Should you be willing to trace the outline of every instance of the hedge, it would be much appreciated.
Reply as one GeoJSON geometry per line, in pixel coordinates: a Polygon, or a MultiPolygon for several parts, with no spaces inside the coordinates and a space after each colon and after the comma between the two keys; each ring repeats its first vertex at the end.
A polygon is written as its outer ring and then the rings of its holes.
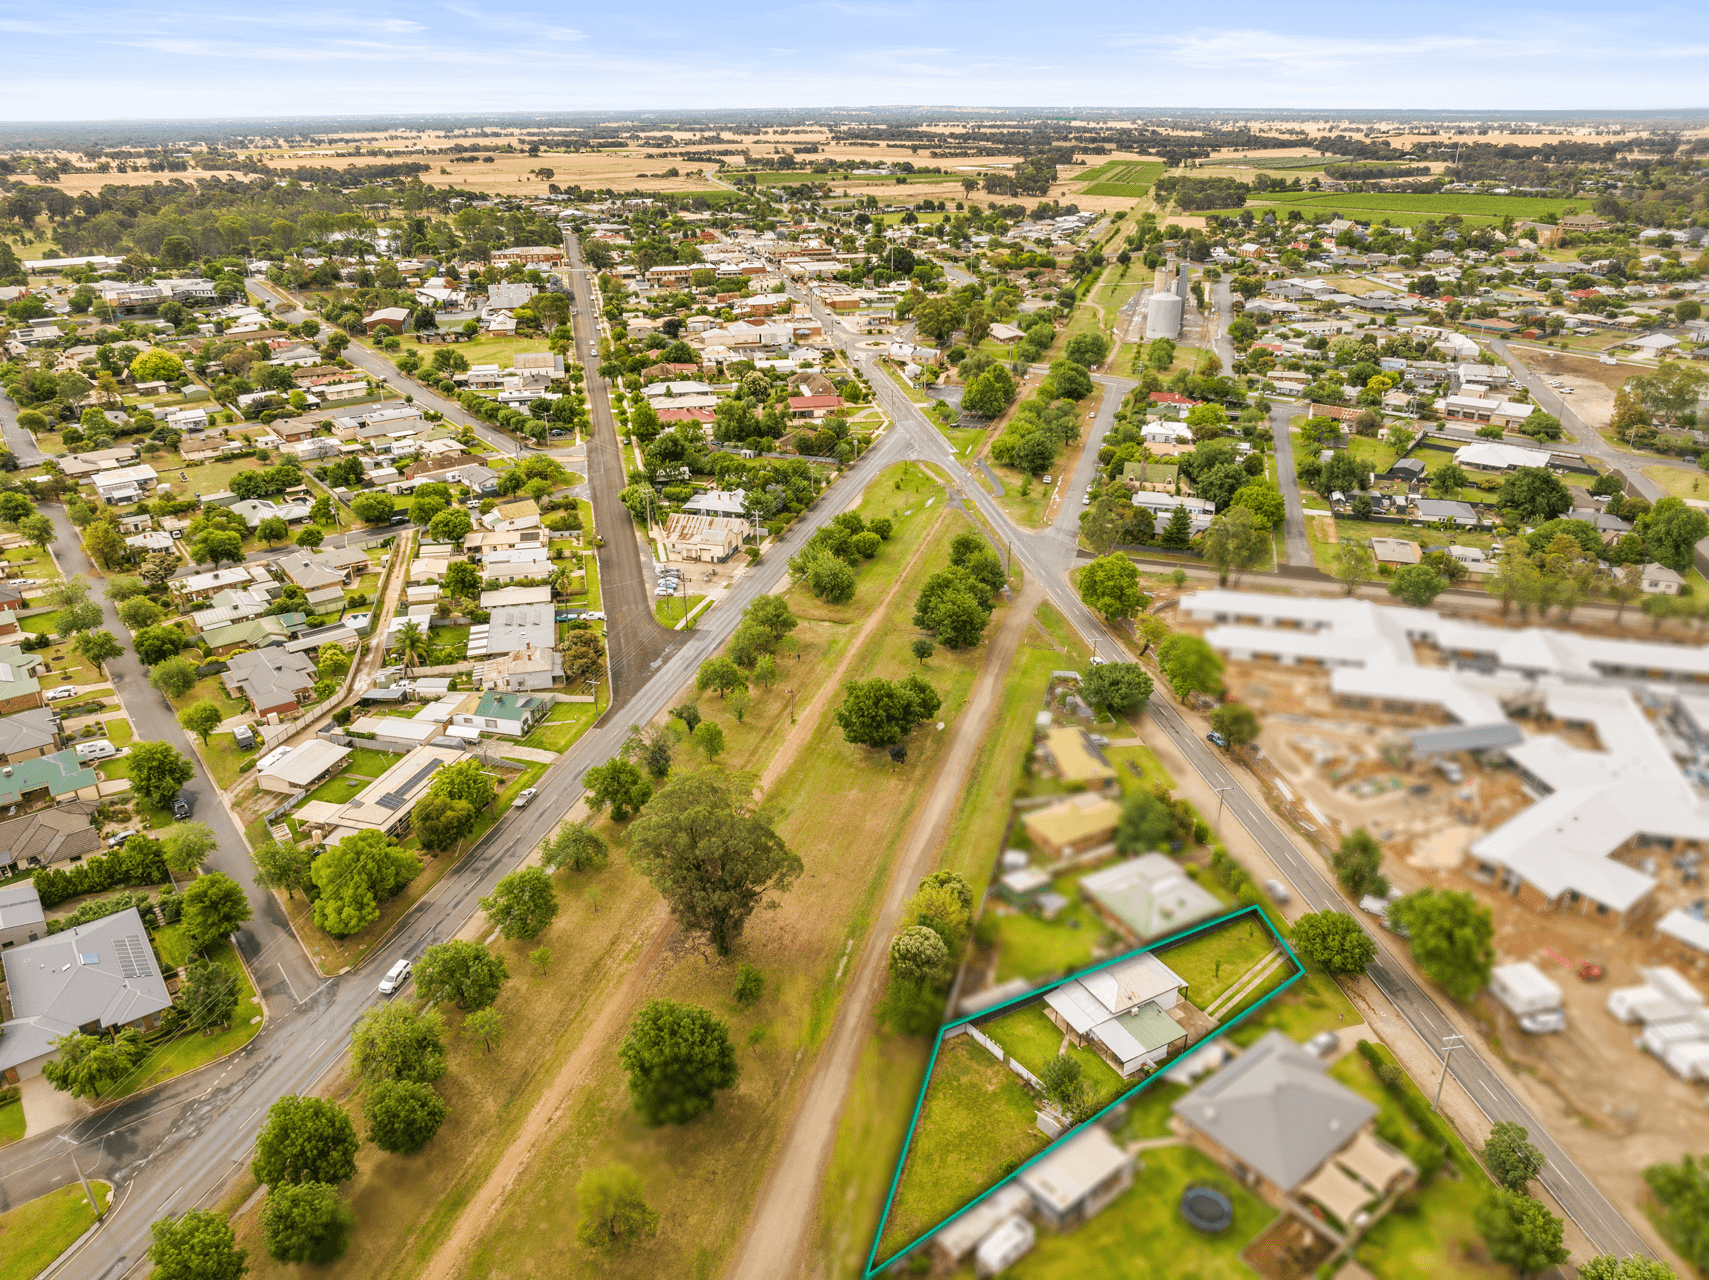
{"type": "Polygon", "coordinates": [[[89,858],[67,869],[42,868],[30,874],[45,910],[75,897],[107,890],[121,884],[149,885],[168,880],[168,873],[157,842],[150,840],[143,856],[136,857],[121,849],[102,857],[89,858]]]}

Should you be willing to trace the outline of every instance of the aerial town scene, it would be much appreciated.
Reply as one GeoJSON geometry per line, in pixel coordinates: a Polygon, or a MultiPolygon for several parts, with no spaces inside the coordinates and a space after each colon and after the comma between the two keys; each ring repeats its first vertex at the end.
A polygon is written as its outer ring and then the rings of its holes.
{"type": "Polygon", "coordinates": [[[18,15],[0,112],[0,1280],[532,1280],[536,1278],[1174,1280],[1676,1280],[1709,1275],[1709,115],[1709,55],[1673,14],[1638,32],[1610,10],[1532,37],[1522,14],[1420,11],[1472,35],[1278,33],[1254,5],[1224,25],[1019,52],[1004,8],[1005,42],[930,4],[805,9],[774,37],[581,13],[159,14],[18,15]]]}

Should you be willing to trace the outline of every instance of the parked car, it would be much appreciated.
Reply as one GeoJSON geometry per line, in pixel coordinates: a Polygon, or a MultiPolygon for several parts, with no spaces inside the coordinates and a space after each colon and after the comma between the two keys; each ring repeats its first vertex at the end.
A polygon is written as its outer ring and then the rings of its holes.
{"type": "Polygon", "coordinates": [[[1275,903],[1285,905],[1291,901],[1291,893],[1278,879],[1269,879],[1264,882],[1264,889],[1275,903]]]}
{"type": "Polygon", "coordinates": [[[537,794],[537,788],[526,788],[514,799],[511,807],[518,810],[527,808],[537,794]]]}
{"type": "Polygon", "coordinates": [[[589,611],[582,614],[583,620],[594,621],[606,621],[606,614],[602,611],[589,611]]]}
{"type": "Polygon", "coordinates": [[[181,789],[171,804],[174,819],[181,821],[186,821],[190,819],[193,813],[194,805],[194,797],[186,791],[181,789]]]}
{"type": "Polygon", "coordinates": [[[1310,1038],[1306,1043],[1307,1051],[1320,1058],[1326,1058],[1339,1047],[1339,1035],[1335,1032],[1326,1030],[1310,1038]]]}
{"type": "Polygon", "coordinates": [[[387,995],[395,994],[410,975],[412,966],[408,959],[399,959],[385,974],[378,986],[379,993],[387,995]]]}
{"type": "Polygon", "coordinates": [[[1227,739],[1219,732],[1213,730],[1206,734],[1207,739],[1215,745],[1226,750],[1229,746],[1227,739]]]}
{"type": "Polygon", "coordinates": [[[133,836],[141,834],[133,829],[127,829],[107,838],[106,844],[109,849],[116,849],[121,847],[133,836]]]}
{"type": "Polygon", "coordinates": [[[183,529],[174,528],[170,532],[171,537],[174,539],[182,539],[183,535],[183,529]]]}
{"type": "Polygon", "coordinates": [[[47,692],[44,696],[44,702],[51,703],[62,701],[76,696],[76,689],[71,686],[63,686],[47,692]]]}
{"type": "Polygon", "coordinates": [[[1047,474],[1041,477],[1041,483],[1044,485],[1048,485],[1052,483],[1052,477],[1047,474]]]}
{"type": "Polygon", "coordinates": [[[391,526],[396,526],[409,523],[410,518],[407,512],[399,511],[394,513],[387,523],[391,526]]]}

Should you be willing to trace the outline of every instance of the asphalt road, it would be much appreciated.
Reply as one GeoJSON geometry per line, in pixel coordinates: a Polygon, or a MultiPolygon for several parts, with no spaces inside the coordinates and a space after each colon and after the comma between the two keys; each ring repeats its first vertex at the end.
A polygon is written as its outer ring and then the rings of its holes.
{"type": "Polygon", "coordinates": [[[1299,406],[1289,403],[1273,404],[1269,415],[1276,461],[1277,482],[1284,500],[1284,536],[1287,563],[1291,566],[1313,567],[1315,563],[1306,530],[1302,501],[1297,480],[1290,431],[1291,419],[1300,413],[1299,406]]]}

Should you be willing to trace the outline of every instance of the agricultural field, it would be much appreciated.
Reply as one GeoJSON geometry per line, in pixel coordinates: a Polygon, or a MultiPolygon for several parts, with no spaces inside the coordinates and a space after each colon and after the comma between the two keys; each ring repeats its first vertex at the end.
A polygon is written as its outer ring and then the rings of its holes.
{"type": "Polygon", "coordinates": [[[1081,188],[1083,194],[1127,198],[1139,198],[1147,195],[1153,183],[1163,174],[1165,166],[1162,161],[1138,161],[1134,162],[1109,162],[1072,180],[1092,184],[1081,188]]]}
{"type": "MultiPolygon", "coordinates": [[[[1248,201],[1247,208],[1256,211],[1269,207],[1321,209],[1364,218],[1385,218],[1398,225],[1455,214],[1476,222],[1494,222],[1508,216],[1522,220],[1535,219],[1549,213],[1560,214],[1572,200],[1453,194],[1411,194],[1392,192],[1269,192],[1248,201]]],[[[1238,214],[1239,210],[1206,211],[1227,216],[1238,214]]]]}

